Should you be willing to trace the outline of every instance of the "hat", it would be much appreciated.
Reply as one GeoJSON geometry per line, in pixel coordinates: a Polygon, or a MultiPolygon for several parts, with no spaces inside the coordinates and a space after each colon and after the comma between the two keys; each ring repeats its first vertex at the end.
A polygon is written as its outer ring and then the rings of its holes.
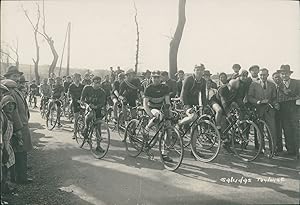
{"type": "Polygon", "coordinates": [[[286,64],[288,65],[281,65],[280,69],[276,71],[279,73],[285,72],[292,73],[294,72],[290,70],[290,65],[286,64]]]}
{"type": "Polygon", "coordinates": [[[151,75],[151,71],[150,70],[146,70],[145,74],[150,73],[151,75]]]}
{"type": "Polygon", "coordinates": [[[151,74],[152,77],[159,77],[160,75],[160,71],[153,71],[151,74]]]}
{"type": "Polygon", "coordinates": [[[132,69],[130,69],[126,71],[126,75],[133,73],[134,73],[136,72],[132,69]]]}
{"type": "Polygon", "coordinates": [[[184,71],[182,70],[180,70],[175,74],[176,76],[181,73],[182,74],[184,74],[184,71]]]}
{"type": "Polygon", "coordinates": [[[208,76],[206,75],[211,76],[212,75],[209,70],[205,70],[203,74],[204,76],[208,76]]]}
{"type": "Polygon", "coordinates": [[[259,70],[259,66],[258,65],[254,65],[250,67],[249,69],[250,73],[252,71],[250,70],[257,69],[259,70]]]}
{"type": "Polygon", "coordinates": [[[6,77],[7,77],[13,74],[17,74],[22,75],[23,73],[24,72],[20,72],[16,66],[10,66],[7,68],[7,72],[3,75],[6,77]]]}
{"type": "Polygon", "coordinates": [[[159,74],[162,76],[168,76],[168,72],[166,71],[164,71],[159,74]]]}
{"type": "Polygon", "coordinates": [[[22,75],[19,80],[20,83],[23,83],[28,82],[28,80],[27,82],[24,75],[22,75]]]}
{"type": "Polygon", "coordinates": [[[118,78],[124,78],[125,76],[126,75],[122,72],[118,74],[118,78]]]}
{"type": "Polygon", "coordinates": [[[198,65],[195,65],[194,69],[198,69],[199,68],[203,70],[205,70],[205,66],[202,64],[198,65]]]}
{"type": "Polygon", "coordinates": [[[5,85],[1,84],[0,85],[0,89],[4,90],[5,91],[9,91],[9,90],[5,85]]]}
{"type": "Polygon", "coordinates": [[[4,79],[6,80],[2,80],[1,83],[2,84],[8,88],[17,88],[18,87],[16,82],[12,80],[8,79],[4,79]]]}
{"type": "Polygon", "coordinates": [[[242,70],[239,76],[246,75],[247,74],[248,76],[248,71],[246,70],[242,70]]]}

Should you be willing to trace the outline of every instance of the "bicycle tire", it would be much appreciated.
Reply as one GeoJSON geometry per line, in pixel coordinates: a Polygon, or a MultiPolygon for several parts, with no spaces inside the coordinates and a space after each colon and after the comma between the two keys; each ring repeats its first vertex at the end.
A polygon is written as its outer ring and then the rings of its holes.
{"type": "Polygon", "coordinates": [[[220,151],[221,145],[221,139],[220,134],[214,123],[213,123],[209,120],[201,120],[193,127],[191,137],[191,148],[192,152],[196,159],[200,161],[205,163],[213,161],[218,155],[220,151]],[[200,135],[204,139],[199,139],[200,135]],[[211,148],[215,147],[215,149],[211,148]]]}
{"type": "Polygon", "coordinates": [[[234,152],[237,156],[239,158],[244,161],[249,162],[253,161],[258,158],[261,152],[262,148],[262,136],[259,128],[257,124],[252,121],[248,120],[244,120],[240,121],[237,121],[237,126],[233,133],[231,140],[232,147],[234,152]],[[257,141],[257,145],[255,145],[255,134],[256,132],[257,141]],[[254,140],[249,140],[250,136],[250,135],[254,137],[254,140]]]}
{"type": "Polygon", "coordinates": [[[110,145],[110,131],[108,126],[106,122],[102,120],[100,120],[95,123],[94,123],[90,133],[89,134],[89,142],[90,150],[95,159],[102,159],[107,153],[109,149],[110,145]],[[101,137],[98,137],[97,132],[99,133],[99,127],[100,125],[100,129],[101,137]],[[102,150],[101,152],[97,150],[97,149],[99,145],[102,150]],[[93,143],[95,139],[96,137],[96,148],[94,145],[95,143],[93,143]],[[103,150],[103,144],[105,143],[107,144],[105,146],[103,150]],[[103,137],[103,135],[106,135],[106,137],[103,137]]]}
{"type": "Polygon", "coordinates": [[[126,123],[124,118],[125,118],[123,113],[122,110],[119,114],[119,116],[117,122],[117,129],[119,136],[123,142],[124,138],[125,139],[126,123]]]}
{"type": "Polygon", "coordinates": [[[49,112],[48,110],[49,113],[47,114],[46,121],[46,125],[48,129],[49,131],[50,129],[50,131],[54,129],[57,123],[58,119],[58,108],[55,102],[50,108],[49,112]],[[55,110],[56,112],[56,117],[52,115],[54,115],[55,114],[55,110]]]}
{"type": "Polygon", "coordinates": [[[126,150],[129,156],[133,157],[137,157],[142,151],[144,147],[144,139],[142,131],[143,131],[142,123],[141,123],[136,119],[132,119],[128,124],[125,131],[124,141],[126,150]]]}
{"type": "Polygon", "coordinates": [[[275,148],[273,138],[269,127],[265,121],[260,119],[261,120],[258,120],[259,127],[261,131],[262,137],[262,141],[263,141],[262,145],[264,150],[264,154],[269,158],[272,158],[274,156],[275,148]]]}
{"type": "Polygon", "coordinates": [[[81,148],[83,146],[84,138],[84,137],[81,132],[83,131],[84,127],[84,117],[81,115],[79,115],[78,118],[76,125],[77,127],[77,131],[75,137],[76,142],[80,145],[81,148]]]}
{"type": "Polygon", "coordinates": [[[159,139],[159,147],[160,157],[162,162],[164,166],[167,170],[173,171],[177,170],[180,166],[182,162],[184,155],[184,151],[183,142],[181,137],[177,129],[172,126],[167,126],[161,131],[159,139]],[[166,160],[165,156],[166,156],[174,162],[172,162],[166,160]],[[177,157],[176,158],[175,153],[179,153],[177,157]],[[167,150],[167,155],[166,152],[166,148],[167,150]],[[172,149],[173,150],[175,151],[173,153],[172,149]]]}

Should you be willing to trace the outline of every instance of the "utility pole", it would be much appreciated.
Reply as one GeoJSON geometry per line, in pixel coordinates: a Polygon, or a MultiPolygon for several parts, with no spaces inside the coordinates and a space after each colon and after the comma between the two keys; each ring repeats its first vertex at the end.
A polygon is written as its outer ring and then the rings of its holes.
{"type": "Polygon", "coordinates": [[[69,75],[69,71],[70,67],[69,69],[70,63],[70,40],[71,26],[71,22],[69,22],[68,27],[68,48],[67,63],[67,67],[66,74],[69,75]]]}

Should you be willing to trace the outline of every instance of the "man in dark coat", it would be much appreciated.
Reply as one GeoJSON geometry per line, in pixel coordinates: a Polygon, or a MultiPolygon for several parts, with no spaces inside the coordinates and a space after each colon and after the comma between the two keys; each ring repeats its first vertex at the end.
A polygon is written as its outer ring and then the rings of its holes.
{"type": "Polygon", "coordinates": [[[282,86],[279,87],[278,95],[278,99],[280,106],[280,116],[284,133],[287,152],[286,154],[289,156],[295,156],[299,157],[299,137],[297,129],[299,121],[297,114],[297,109],[296,100],[300,99],[300,90],[299,81],[290,78],[292,72],[289,65],[281,65],[279,72],[282,80],[282,86]]]}
{"type": "Polygon", "coordinates": [[[29,111],[26,100],[24,98],[22,92],[18,90],[18,86],[17,83],[20,77],[23,73],[19,71],[16,66],[10,66],[7,71],[4,75],[6,79],[0,82],[3,84],[9,89],[12,96],[16,102],[17,106],[16,110],[12,114],[14,134],[15,135],[22,138],[23,142],[22,146],[14,146],[16,161],[15,168],[16,178],[16,182],[20,184],[24,184],[32,182],[32,179],[27,177],[27,152],[32,150],[32,146],[31,137],[28,124],[29,118],[29,111]]]}

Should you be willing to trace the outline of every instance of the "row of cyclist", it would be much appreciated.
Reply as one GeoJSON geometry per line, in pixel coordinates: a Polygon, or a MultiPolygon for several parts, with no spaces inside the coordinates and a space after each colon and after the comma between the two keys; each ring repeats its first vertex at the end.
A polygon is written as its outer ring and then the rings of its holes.
{"type": "Polygon", "coordinates": [[[74,116],[74,137],[81,147],[88,145],[93,155],[99,159],[104,157],[109,150],[111,130],[116,129],[125,145],[127,153],[133,157],[137,157],[141,152],[145,152],[152,159],[157,150],[166,169],[174,171],[181,165],[184,155],[185,148],[190,148],[193,156],[199,161],[210,162],[217,157],[222,146],[227,152],[236,154],[239,158],[245,161],[253,161],[262,153],[269,157],[273,157],[274,149],[272,138],[267,124],[256,116],[255,111],[244,104],[242,98],[240,82],[238,78],[229,80],[228,84],[222,86],[217,90],[211,88],[211,83],[205,81],[202,77],[204,69],[200,67],[195,67],[194,74],[186,79],[179,98],[170,98],[170,89],[166,84],[162,83],[159,71],[151,72],[152,82],[143,92],[139,87],[139,82],[132,72],[126,72],[125,79],[121,79],[124,75],[118,75],[119,79],[114,82],[113,90],[109,96],[103,88],[100,77],[96,76],[92,78],[92,84],[83,87],[80,83],[80,75],[74,73],[74,83],[70,85],[68,92],[72,100],[71,104],[65,103],[63,90],[59,88],[62,83],[58,80],[52,90],[52,97],[48,103],[42,103],[44,108],[41,113],[45,116],[47,127],[51,129],[60,124],[60,118],[63,108],[70,107],[74,116]]]}

